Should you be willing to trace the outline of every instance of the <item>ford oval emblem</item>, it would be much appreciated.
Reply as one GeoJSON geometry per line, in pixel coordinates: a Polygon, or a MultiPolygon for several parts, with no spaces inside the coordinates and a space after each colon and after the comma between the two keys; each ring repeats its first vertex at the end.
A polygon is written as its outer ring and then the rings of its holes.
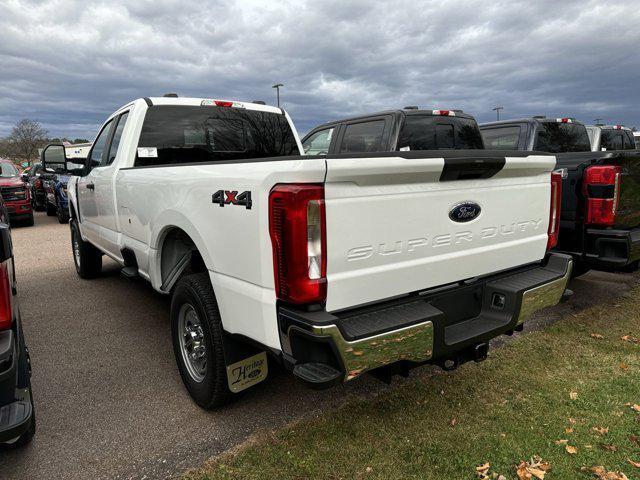
{"type": "Polygon", "coordinates": [[[449,215],[450,219],[456,222],[462,223],[471,221],[479,216],[481,211],[481,207],[477,203],[468,201],[470,202],[464,202],[457,204],[450,210],[449,215]]]}

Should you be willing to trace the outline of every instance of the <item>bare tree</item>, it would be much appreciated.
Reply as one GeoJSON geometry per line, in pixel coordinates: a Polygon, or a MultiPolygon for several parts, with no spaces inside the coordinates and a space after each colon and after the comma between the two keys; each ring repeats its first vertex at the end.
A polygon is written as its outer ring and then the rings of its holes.
{"type": "Polygon", "coordinates": [[[23,119],[16,124],[7,138],[9,158],[18,163],[27,162],[30,166],[38,157],[38,149],[44,146],[47,142],[47,131],[36,121],[28,119],[23,119]]]}

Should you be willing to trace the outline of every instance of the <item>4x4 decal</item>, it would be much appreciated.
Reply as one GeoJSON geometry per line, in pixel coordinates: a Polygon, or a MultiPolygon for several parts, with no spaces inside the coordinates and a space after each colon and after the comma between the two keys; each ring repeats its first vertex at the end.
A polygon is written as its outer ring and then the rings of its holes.
{"type": "Polygon", "coordinates": [[[248,209],[251,209],[252,203],[251,195],[251,191],[245,191],[239,194],[238,191],[233,191],[219,190],[212,195],[212,203],[218,204],[220,207],[224,207],[226,205],[235,205],[244,206],[248,209]]]}

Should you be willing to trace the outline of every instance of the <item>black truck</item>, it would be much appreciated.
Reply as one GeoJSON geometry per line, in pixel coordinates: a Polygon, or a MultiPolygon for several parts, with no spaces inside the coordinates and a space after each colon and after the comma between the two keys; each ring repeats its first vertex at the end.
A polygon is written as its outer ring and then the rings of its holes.
{"type": "Polygon", "coordinates": [[[11,234],[8,222],[8,215],[1,198],[0,200],[0,450],[21,447],[30,442],[35,433],[36,423],[31,390],[31,364],[22,327],[18,298],[16,292],[16,282],[11,234]]]}
{"type": "Polygon", "coordinates": [[[590,269],[609,271],[634,271],[638,269],[640,257],[640,151],[632,149],[593,151],[585,125],[571,118],[548,118],[541,115],[529,118],[493,122],[479,125],[486,148],[494,150],[532,150],[553,153],[557,160],[557,168],[563,173],[562,206],[559,242],[555,250],[571,254],[574,258],[574,276],[585,273],[590,269]]]}
{"type": "Polygon", "coordinates": [[[414,105],[403,109],[384,111],[325,123],[312,129],[302,140],[305,155],[313,155],[379,152],[454,149],[484,149],[481,133],[475,118],[459,110],[422,110],[414,105]]]}

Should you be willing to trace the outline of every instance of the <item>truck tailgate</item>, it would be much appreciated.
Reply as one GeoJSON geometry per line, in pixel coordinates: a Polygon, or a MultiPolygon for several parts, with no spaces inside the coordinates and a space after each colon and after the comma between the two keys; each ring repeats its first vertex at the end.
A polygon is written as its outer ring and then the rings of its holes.
{"type": "Polygon", "coordinates": [[[425,152],[384,156],[327,158],[327,173],[325,189],[327,232],[327,311],[335,311],[433,287],[440,286],[542,260],[546,251],[550,204],[550,173],[555,165],[555,157],[539,155],[504,157],[495,152],[485,152],[472,157],[446,153],[443,158],[425,152]],[[454,221],[460,204],[469,204],[464,208],[481,211],[474,219],[463,222],[454,221]]]}

